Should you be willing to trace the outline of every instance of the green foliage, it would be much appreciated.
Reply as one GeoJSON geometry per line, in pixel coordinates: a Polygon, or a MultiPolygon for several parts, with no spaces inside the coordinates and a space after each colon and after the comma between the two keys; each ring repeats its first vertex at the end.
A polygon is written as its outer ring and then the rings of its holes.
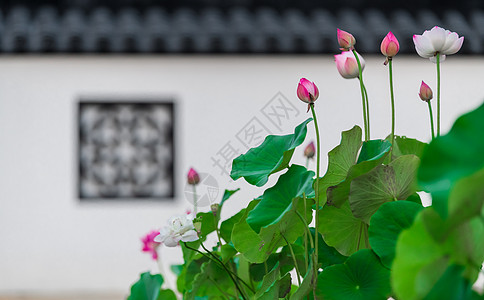
{"type": "MultiPolygon", "coordinates": [[[[344,263],[348,257],[339,253],[335,248],[328,245],[326,243],[319,232],[318,234],[318,250],[320,254],[318,257],[318,262],[323,269],[329,266],[336,264],[344,263]]],[[[310,228],[310,231],[314,240],[316,237],[316,232],[314,228],[310,228]]]]}
{"type": "Polygon", "coordinates": [[[394,291],[399,299],[421,299],[426,296],[451,264],[456,264],[462,266],[464,270],[462,276],[472,283],[477,279],[478,271],[484,259],[484,224],[480,218],[476,218],[453,229],[451,233],[443,240],[435,240],[429,231],[427,222],[434,224],[432,230],[440,227],[443,222],[439,214],[430,206],[419,213],[411,227],[402,232],[397,242],[395,259],[392,266],[392,283],[394,291]]]}
{"type": "Polygon", "coordinates": [[[423,153],[421,166],[418,172],[418,177],[419,185],[426,191],[432,194],[433,205],[442,218],[446,218],[448,213],[448,199],[452,189],[458,181],[465,177],[469,176],[484,168],[484,140],[481,135],[484,131],[484,104],[477,109],[458,118],[450,131],[447,135],[436,138],[430,143],[423,153]]]}
{"type": "Polygon", "coordinates": [[[377,166],[381,165],[381,164],[389,152],[391,145],[389,142],[381,140],[371,140],[363,143],[360,154],[358,158],[357,164],[351,166],[348,170],[345,180],[334,186],[329,187],[327,192],[328,202],[332,205],[339,207],[349,199],[350,189],[353,179],[358,178],[358,177],[367,173],[377,166]]]}
{"type": "Polygon", "coordinates": [[[391,265],[395,256],[395,249],[398,237],[401,232],[411,226],[417,213],[423,209],[423,207],[413,202],[405,201],[397,201],[383,204],[373,216],[370,221],[369,234],[369,238],[370,244],[373,250],[380,258],[384,266],[391,269],[391,265]]]}
{"type": "Polygon", "coordinates": [[[222,297],[236,294],[234,286],[229,276],[225,273],[224,269],[215,262],[211,260],[202,264],[199,272],[195,276],[191,288],[185,295],[185,299],[191,300],[196,298],[196,296],[218,296],[222,297]]]}
{"type": "Polygon", "coordinates": [[[278,223],[286,213],[294,209],[292,201],[293,199],[303,197],[303,194],[308,195],[313,193],[312,184],[313,182],[314,172],[308,171],[304,167],[296,165],[292,165],[286,173],[280,176],[275,186],[270,188],[265,191],[260,202],[258,204],[248,215],[247,222],[253,230],[259,233],[262,227],[266,227],[278,223]]]}
{"type": "Polygon", "coordinates": [[[312,264],[310,264],[307,272],[303,279],[302,283],[301,284],[293,294],[291,295],[290,300],[300,300],[305,299],[305,296],[309,294],[312,288],[312,283],[314,275],[314,269],[312,264]]]}
{"type": "MultiPolygon", "coordinates": [[[[408,138],[404,136],[395,136],[395,140],[394,147],[392,154],[395,158],[396,157],[404,155],[415,155],[419,157],[421,157],[424,150],[427,144],[419,141],[415,139],[408,138]]],[[[389,137],[386,139],[389,140],[389,137]]]]}
{"type": "Polygon", "coordinates": [[[319,193],[320,205],[324,205],[327,200],[327,189],[338,184],[343,181],[346,177],[350,168],[356,163],[358,152],[362,144],[361,138],[362,134],[361,127],[355,126],[350,130],[342,132],[341,144],[331,150],[328,154],[328,168],[326,173],[319,181],[319,193]]]}
{"type": "Polygon", "coordinates": [[[348,256],[361,249],[369,248],[368,231],[368,225],[364,222],[353,215],[348,202],[346,202],[339,208],[328,205],[324,206],[319,215],[319,231],[328,245],[337,249],[343,256],[348,256]]]}
{"type": "Polygon", "coordinates": [[[287,168],[292,157],[295,148],[303,142],[306,136],[307,130],[306,125],[313,119],[309,118],[298,126],[296,128],[294,134],[282,136],[269,135],[260,146],[251,149],[246,153],[234,159],[230,176],[235,180],[243,176],[247,182],[253,185],[262,186],[268,181],[268,177],[272,174],[287,168]]]}
{"type": "MultiPolygon", "coordinates": [[[[428,145],[412,138],[396,136],[393,147],[388,139],[361,141],[362,132],[358,125],[342,133],[341,143],[328,153],[328,168],[324,176],[318,179],[320,207],[315,206],[315,173],[299,165],[289,164],[296,147],[303,143],[310,118],[296,127],[294,134],[282,136],[268,136],[262,144],[235,159],[231,175],[234,180],[243,176],[248,183],[260,187],[267,182],[270,175],[287,168],[287,172],[279,176],[275,185],[260,192],[261,196],[249,202],[247,206],[226,220],[220,220],[221,211],[229,198],[240,189],[225,190],[217,211],[199,212],[196,219],[200,240],[180,244],[185,263],[171,267],[177,278],[177,289],[185,299],[199,300],[238,299],[251,300],[280,299],[301,300],[311,298],[329,300],[333,299],[384,300],[391,296],[400,300],[418,300],[451,299],[478,300],[484,297],[472,290],[484,260],[484,140],[481,135],[484,130],[484,105],[458,119],[449,134],[435,139],[428,145]],[[421,191],[431,192],[433,206],[424,208],[419,195],[421,191]],[[319,210],[318,229],[310,227],[315,208],[319,210]],[[215,243],[206,237],[217,232],[223,240],[215,243]],[[297,285],[290,280],[295,268],[300,274],[297,285]]],[[[139,281],[132,285],[130,299],[175,300],[177,296],[170,290],[161,289],[163,277],[143,272],[139,281]]]]}
{"type": "Polygon", "coordinates": [[[291,207],[285,211],[278,220],[262,228],[259,233],[256,233],[247,222],[248,215],[261,200],[253,200],[246,209],[245,213],[233,227],[232,236],[232,241],[236,249],[243,254],[246,259],[254,263],[262,263],[277,249],[285,245],[285,238],[289,243],[293,243],[298,237],[303,235],[307,224],[311,222],[312,202],[305,205],[302,199],[296,198],[292,200],[291,207]],[[303,216],[309,216],[305,225],[297,216],[298,213],[303,216]]]}
{"type": "Polygon", "coordinates": [[[391,295],[390,278],[390,271],[383,267],[378,258],[370,249],[365,249],[357,252],[350,256],[345,263],[331,266],[325,269],[318,275],[317,292],[317,299],[334,300],[338,300],[342,299],[349,300],[385,300],[391,295]]]}
{"type": "Polygon", "coordinates": [[[376,212],[381,205],[387,202],[399,200],[404,200],[416,191],[415,184],[415,176],[419,162],[418,156],[410,155],[401,156],[394,160],[388,165],[380,165],[369,172],[354,179],[351,185],[351,194],[349,198],[349,202],[354,216],[364,221],[368,224],[372,215],[376,212]]]}
{"type": "Polygon", "coordinates": [[[291,278],[290,274],[286,274],[281,277],[280,267],[278,263],[274,267],[269,273],[265,275],[263,279],[260,287],[255,295],[254,299],[263,300],[270,300],[274,299],[283,298],[288,294],[291,288],[291,278]]]}
{"type": "Polygon", "coordinates": [[[153,300],[162,299],[158,297],[161,295],[166,295],[170,296],[173,292],[169,290],[165,290],[161,293],[161,287],[163,283],[163,277],[159,274],[150,274],[149,272],[145,272],[140,275],[140,279],[135,283],[131,287],[131,293],[127,300],[153,300]]]}

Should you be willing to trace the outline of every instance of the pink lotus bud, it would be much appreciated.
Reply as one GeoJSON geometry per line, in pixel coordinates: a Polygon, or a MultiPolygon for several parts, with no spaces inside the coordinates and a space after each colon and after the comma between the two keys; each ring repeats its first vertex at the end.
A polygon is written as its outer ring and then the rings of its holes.
{"type": "Polygon", "coordinates": [[[433,94],[431,89],[423,80],[420,87],[420,91],[419,95],[422,101],[429,101],[433,98],[433,94]]]}
{"type": "Polygon", "coordinates": [[[399,43],[398,41],[392,32],[389,32],[385,37],[382,42],[381,45],[381,53],[387,57],[392,57],[396,55],[399,51],[399,43]]]}
{"type": "Polygon", "coordinates": [[[310,159],[314,157],[316,149],[315,150],[314,142],[310,142],[306,147],[304,151],[304,156],[310,159]]]}
{"type": "Polygon", "coordinates": [[[301,78],[297,88],[297,94],[298,98],[304,102],[309,104],[313,103],[318,99],[319,95],[319,91],[317,87],[314,83],[310,81],[305,78],[301,78]]]}
{"type": "Polygon", "coordinates": [[[160,242],[158,242],[154,241],[154,238],[160,234],[160,232],[154,230],[149,233],[142,238],[141,239],[143,246],[142,250],[143,252],[147,252],[151,254],[153,259],[157,261],[158,255],[156,250],[160,244],[160,242]]]}
{"type": "Polygon", "coordinates": [[[353,49],[354,45],[355,45],[356,41],[353,35],[345,31],[341,30],[338,27],[337,32],[337,39],[339,44],[341,48],[345,50],[349,50],[353,49]]]}
{"type": "Polygon", "coordinates": [[[191,185],[197,185],[200,181],[199,174],[192,168],[191,167],[187,175],[187,183],[191,185]]]}
{"type": "MultiPolygon", "coordinates": [[[[335,57],[336,66],[338,70],[342,77],[347,78],[345,79],[355,78],[359,76],[359,72],[358,65],[353,52],[347,51],[343,51],[341,54],[333,56],[335,57]]],[[[361,65],[362,71],[365,66],[365,62],[361,55],[357,54],[361,65]]]]}

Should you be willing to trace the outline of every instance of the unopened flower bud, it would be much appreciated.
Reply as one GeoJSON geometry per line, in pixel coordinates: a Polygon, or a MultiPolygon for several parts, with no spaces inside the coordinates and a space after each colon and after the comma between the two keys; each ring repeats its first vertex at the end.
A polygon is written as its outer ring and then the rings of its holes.
{"type": "Polygon", "coordinates": [[[198,173],[192,168],[191,167],[187,175],[187,183],[191,185],[196,185],[200,182],[200,178],[198,173]]]}
{"type": "Polygon", "coordinates": [[[389,32],[385,37],[382,42],[381,45],[381,51],[383,55],[390,58],[396,55],[399,51],[399,43],[398,41],[392,32],[389,32]]]}
{"type": "Polygon", "coordinates": [[[200,234],[201,232],[202,222],[199,220],[193,222],[193,226],[197,233],[200,234]]]}
{"type": "Polygon", "coordinates": [[[214,215],[217,215],[219,207],[219,204],[217,203],[213,203],[215,204],[211,204],[211,210],[214,215]]]}
{"type": "Polygon", "coordinates": [[[343,50],[349,50],[353,49],[354,45],[355,45],[356,41],[353,35],[345,31],[341,30],[338,27],[337,32],[337,39],[340,46],[343,50]]]}
{"type": "MultiPolygon", "coordinates": [[[[342,53],[334,56],[335,58],[336,66],[338,71],[342,77],[347,79],[356,78],[359,76],[359,70],[357,61],[353,52],[347,51],[343,51],[342,53]]],[[[361,56],[361,55],[357,53],[360,63],[362,70],[362,72],[365,67],[365,60],[361,56]]]]}
{"type": "Polygon", "coordinates": [[[314,83],[310,81],[305,78],[301,78],[297,89],[297,95],[299,99],[306,103],[313,103],[318,99],[319,95],[319,91],[317,87],[314,83]]]}
{"type": "Polygon", "coordinates": [[[311,143],[307,145],[304,151],[304,156],[308,158],[309,159],[313,158],[315,154],[315,149],[314,142],[311,142],[311,143]]]}
{"type": "Polygon", "coordinates": [[[433,94],[431,89],[423,80],[420,87],[420,91],[419,95],[421,99],[421,100],[429,102],[433,97],[433,94]]]}
{"type": "Polygon", "coordinates": [[[305,78],[301,78],[297,88],[297,95],[299,99],[306,103],[308,103],[308,110],[306,111],[309,111],[310,107],[310,105],[314,103],[318,98],[319,96],[319,91],[317,87],[314,83],[310,81],[305,78]]]}

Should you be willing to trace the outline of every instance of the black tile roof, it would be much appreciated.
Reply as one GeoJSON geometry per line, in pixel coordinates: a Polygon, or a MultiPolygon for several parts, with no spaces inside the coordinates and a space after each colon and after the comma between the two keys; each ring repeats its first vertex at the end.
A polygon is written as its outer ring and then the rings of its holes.
{"type": "Polygon", "coordinates": [[[285,54],[302,53],[338,53],[336,38],[336,27],[352,32],[357,40],[357,50],[366,53],[378,53],[380,41],[390,30],[394,32],[401,44],[401,53],[414,53],[412,34],[420,34],[436,24],[466,37],[461,53],[466,54],[484,54],[484,11],[474,10],[465,13],[454,9],[437,14],[429,10],[424,10],[414,13],[399,9],[389,13],[373,8],[364,10],[344,9],[334,12],[323,9],[317,9],[310,12],[293,8],[282,10],[264,7],[251,10],[241,7],[223,9],[213,8],[196,9],[178,8],[171,10],[155,7],[141,9],[129,8],[114,10],[104,7],[99,7],[88,10],[77,8],[60,9],[50,6],[41,6],[34,9],[23,6],[17,6],[0,13],[0,53],[281,53],[285,54]]]}

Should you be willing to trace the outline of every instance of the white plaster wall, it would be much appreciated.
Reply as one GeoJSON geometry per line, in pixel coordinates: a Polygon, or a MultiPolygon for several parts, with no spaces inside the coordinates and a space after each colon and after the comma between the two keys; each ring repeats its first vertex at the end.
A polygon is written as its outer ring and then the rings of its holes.
{"type": "MultiPolygon", "coordinates": [[[[252,117],[256,117],[278,134],[259,111],[279,91],[293,102],[300,111],[299,116],[284,123],[283,133],[291,133],[294,126],[310,116],[305,111],[306,107],[295,95],[298,79],[303,76],[316,82],[321,92],[316,106],[322,133],[322,149],[325,153],[338,144],[341,131],[361,123],[361,100],[357,81],[340,78],[331,56],[298,57],[294,56],[227,57],[153,56],[138,57],[58,56],[0,56],[0,294],[24,293],[111,292],[125,294],[140,272],[154,268],[149,256],[140,252],[139,237],[151,229],[160,227],[170,215],[182,212],[191,206],[183,196],[184,176],[190,166],[216,177],[221,188],[244,188],[228,204],[223,217],[228,217],[260,193],[260,189],[250,187],[242,180],[231,182],[213,166],[211,159],[252,117]],[[172,202],[155,202],[151,201],[81,203],[77,197],[76,111],[78,98],[89,96],[112,97],[172,97],[176,99],[177,198],[172,202]]],[[[415,55],[395,57],[394,72],[397,114],[396,134],[429,140],[429,124],[426,105],[417,97],[420,81],[424,80],[436,90],[435,65],[415,55]]],[[[457,116],[478,106],[484,99],[483,78],[484,58],[453,55],[442,66],[442,131],[447,132],[457,116]]],[[[391,121],[387,68],[383,64],[383,56],[366,57],[367,65],[364,76],[370,98],[372,138],[383,137],[389,133],[391,121]]],[[[177,250],[162,248],[165,265],[182,260],[177,250]]],[[[295,162],[305,164],[299,149],[295,154],[295,162]]],[[[323,155],[323,172],[327,160],[323,155]]],[[[313,136],[312,123],[308,135],[313,136]]]]}

